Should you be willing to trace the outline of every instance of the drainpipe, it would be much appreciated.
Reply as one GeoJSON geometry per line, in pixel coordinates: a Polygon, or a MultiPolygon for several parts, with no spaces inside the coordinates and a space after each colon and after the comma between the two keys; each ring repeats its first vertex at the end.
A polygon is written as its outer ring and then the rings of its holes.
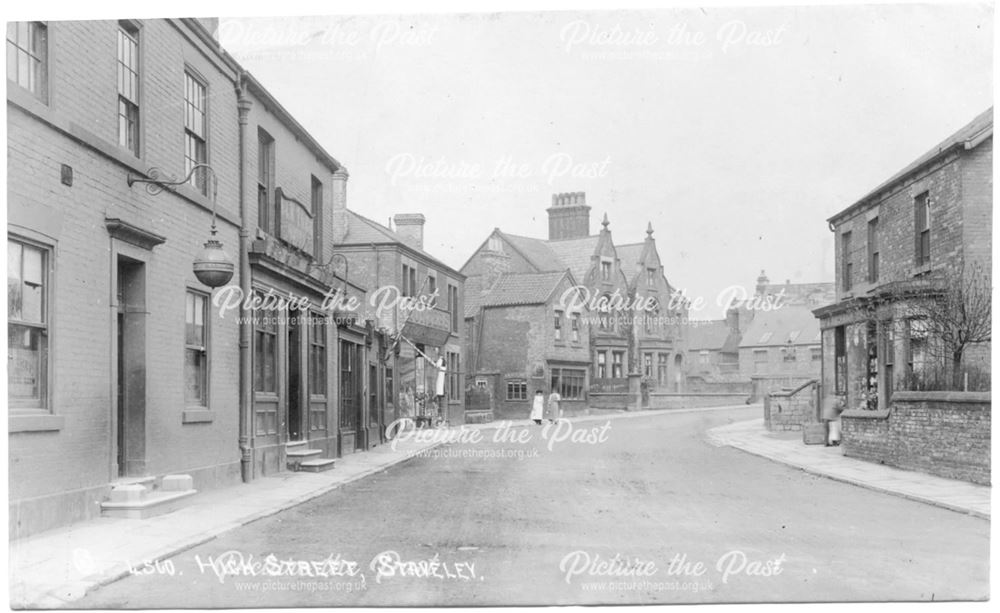
{"type": "MultiPolygon", "coordinates": [[[[242,299],[240,309],[241,320],[239,332],[239,441],[242,482],[247,483],[253,479],[251,437],[252,391],[251,336],[252,332],[249,310],[246,306],[246,301],[242,299]]],[[[239,195],[240,218],[239,245],[240,287],[243,298],[249,297],[251,290],[251,272],[248,254],[250,234],[246,188],[248,182],[247,173],[246,136],[248,121],[248,115],[252,102],[246,97],[245,72],[240,77],[236,91],[238,99],[239,123],[239,195]]]]}

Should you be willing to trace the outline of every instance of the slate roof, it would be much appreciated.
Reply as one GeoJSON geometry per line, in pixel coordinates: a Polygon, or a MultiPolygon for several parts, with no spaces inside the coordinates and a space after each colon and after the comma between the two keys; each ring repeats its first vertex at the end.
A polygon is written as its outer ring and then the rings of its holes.
{"type": "Polygon", "coordinates": [[[729,334],[729,328],[725,320],[710,320],[708,321],[693,321],[689,322],[688,331],[688,346],[689,350],[710,350],[719,351],[723,350],[727,338],[729,334]]]}
{"type": "Polygon", "coordinates": [[[553,250],[549,248],[549,243],[541,239],[521,236],[500,232],[505,239],[539,271],[553,271],[562,270],[566,268],[553,250]]]}
{"type": "Polygon", "coordinates": [[[352,210],[347,209],[347,231],[344,239],[341,244],[348,245],[359,245],[397,243],[433,261],[435,265],[460,274],[451,267],[444,263],[434,256],[423,250],[416,247],[398,234],[379,223],[365,217],[352,210]]]}
{"type": "Polygon", "coordinates": [[[845,216],[849,212],[860,206],[864,205],[868,199],[955,147],[959,146],[969,149],[977,145],[987,136],[992,135],[993,123],[993,108],[992,106],[937,145],[898,172],[850,206],[829,218],[829,222],[845,216]]]}
{"type": "Polygon", "coordinates": [[[755,347],[772,347],[787,346],[790,339],[793,345],[819,345],[818,336],[820,332],[819,320],[815,317],[808,306],[786,306],[772,311],[758,311],[741,337],[740,348],[755,347]],[[799,333],[791,338],[795,332],[799,333]]]}
{"type": "Polygon", "coordinates": [[[577,283],[584,283],[586,276],[592,265],[591,259],[595,252],[601,235],[595,235],[581,238],[547,242],[548,246],[557,256],[562,263],[562,269],[569,268],[577,283]]]}
{"type": "Polygon", "coordinates": [[[616,251],[621,262],[622,269],[630,275],[638,269],[638,265],[644,249],[645,242],[622,245],[616,245],[616,251]]]}

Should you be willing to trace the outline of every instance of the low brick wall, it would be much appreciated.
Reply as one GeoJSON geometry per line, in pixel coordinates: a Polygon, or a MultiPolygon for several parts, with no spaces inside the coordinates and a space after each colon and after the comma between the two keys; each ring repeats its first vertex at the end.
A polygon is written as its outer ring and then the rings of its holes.
{"type": "Polygon", "coordinates": [[[843,455],[878,463],[986,485],[990,484],[990,455],[991,402],[989,393],[965,392],[914,392],[900,391],[893,394],[891,405],[886,411],[849,410],[841,414],[843,455]]]}
{"type": "Polygon", "coordinates": [[[794,395],[786,393],[773,393],[764,397],[764,418],[765,426],[768,431],[799,431],[805,423],[818,423],[814,401],[815,394],[810,387],[794,395]]]}
{"type": "Polygon", "coordinates": [[[747,404],[747,393],[650,393],[647,409],[670,409],[712,407],[747,404]]]}

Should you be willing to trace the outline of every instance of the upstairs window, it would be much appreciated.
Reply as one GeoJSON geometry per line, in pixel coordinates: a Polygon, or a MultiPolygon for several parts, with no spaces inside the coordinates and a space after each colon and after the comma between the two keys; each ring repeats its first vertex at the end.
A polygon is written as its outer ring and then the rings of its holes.
{"type": "Polygon", "coordinates": [[[581,317],[579,313],[575,313],[571,315],[571,338],[572,342],[580,342],[580,333],[581,317]]]}
{"type": "Polygon", "coordinates": [[[459,296],[457,286],[448,283],[448,304],[451,317],[451,332],[457,333],[459,329],[461,319],[459,311],[459,296]]]}
{"type": "Polygon", "coordinates": [[[868,280],[871,284],[877,282],[879,277],[879,259],[878,228],[879,220],[877,216],[868,222],[868,280]]]}
{"type": "Polygon", "coordinates": [[[842,282],[843,291],[850,291],[852,287],[853,269],[853,264],[851,260],[851,232],[845,232],[841,237],[842,282]]]}
{"type": "Polygon", "coordinates": [[[47,87],[47,26],[39,22],[7,22],[7,80],[30,92],[42,101],[46,101],[47,87]]]}
{"type": "Polygon", "coordinates": [[[646,278],[647,276],[647,286],[651,287],[655,286],[656,282],[656,269],[648,268],[646,278]]]}
{"type": "MultiPolygon", "coordinates": [[[[207,164],[206,123],[206,87],[201,81],[189,72],[185,72],[185,99],[184,103],[185,117],[184,139],[185,143],[185,175],[198,165],[207,164]]],[[[200,169],[191,178],[191,183],[201,194],[208,195],[209,176],[205,169],[200,169]]]]}
{"type": "Polygon", "coordinates": [[[273,225],[274,209],[271,196],[274,185],[274,140],[267,132],[258,127],[258,226],[266,232],[273,232],[273,225]]]}
{"type": "Polygon", "coordinates": [[[603,281],[611,281],[612,263],[609,261],[601,261],[601,277],[603,281]]]}
{"type": "Polygon", "coordinates": [[[915,264],[919,266],[929,265],[930,261],[931,252],[930,235],[930,201],[928,192],[924,192],[916,197],[914,202],[915,212],[915,264]]]}
{"type": "Polygon", "coordinates": [[[313,218],[314,244],[314,256],[317,260],[322,259],[323,231],[323,202],[324,198],[323,187],[323,183],[316,176],[311,176],[311,206],[313,218]]]}
{"type": "Polygon", "coordinates": [[[207,311],[208,297],[200,292],[187,291],[186,296],[185,323],[185,397],[188,404],[194,406],[207,406],[208,375],[207,356],[208,337],[207,322],[207,311]]]}
{"type": "Polygon", "coordinates": [[[563,315],[561,311],[554,311],[554,338],[557,342],[563,340],[562,331],[562,323],[563,315]]]}
{"type": "Polygon", "coordinates": [[[139,157],[139,29],[128,22],[120,22],[117,34],[117,67],[119,144],[134,155],[139,157]]]}

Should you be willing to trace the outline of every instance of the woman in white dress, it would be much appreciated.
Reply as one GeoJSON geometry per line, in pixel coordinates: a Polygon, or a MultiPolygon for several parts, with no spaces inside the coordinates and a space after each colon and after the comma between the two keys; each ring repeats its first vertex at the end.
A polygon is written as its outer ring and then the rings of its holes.
{"type": "Polygon", "coordinates": [[[534,397],[532,409],[529,417],[537,424],[541,426],[544,415],[544,395],[542,390],[537,390],[534,397]]]}

